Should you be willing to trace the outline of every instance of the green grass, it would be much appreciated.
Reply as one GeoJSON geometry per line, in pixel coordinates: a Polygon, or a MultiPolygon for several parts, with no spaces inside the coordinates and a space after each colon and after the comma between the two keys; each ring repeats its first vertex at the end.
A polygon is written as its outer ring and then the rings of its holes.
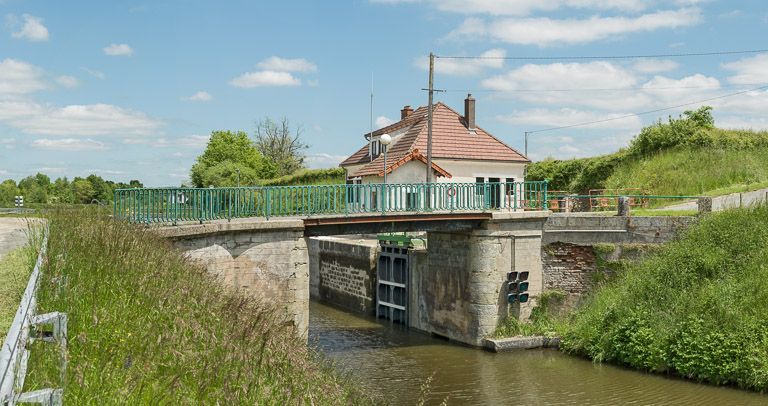
{"type": "Polygon", "coordinates": [[[34,266],[36,253],[31,248],[19,248],[9,253],[0,259],[0,343],[2,343],[12,322],[20,303],[21,298],[26,287],[31,271],[34,266]]]}
{"type": "Polygon", "coordinates": [[[287,186],[310,185],[344,184],[346,179],[345,170],[342,168],[329,168],[327,169],[307,169],[301,170],[293,174],[273,179],[263,181],[261,186],[287,186]]]}
{"type": "Polygon", "coordinates": [[[728,149],[686,148],[665,151],[645,159],[627,161],[619,165],[605,183],[606,188],[635,187],[640,188],[648,194],[657,195],[684,195],[689,196],[726,194],[745,189],[757,189],[768,184],[768,149],[736,150],[728,149]]]}
{"type": "Polygon", "coordinates": [[[495,338],[502,338],[518,336],[526,336],[543,335],[552,336],[557,335],[557,331],[562,330],[564,320],[558,312],[558,308],[562,303],[566,296],[564,292],[557,290],[551,290],[543,292],[539,297],[537,305],[532,311],[528,322],[520,321],[515,317],[507,317],[501,322],[492,335],[495,338]]]}
{"type": "Polygon", "coordinates": [[[768,205],[753,208],[733,210],[705,216],[678,240],[666,245],[642,262],[628,265],[626,269],[596,291],[584,306],[575,314],[562,332],[561,348],[571,353],[588,356],[594,360],[621,364],[642,370],[678,375],[700,381],[737,386],[763,392],[768,391],[768,266],[768,205]]]}
{"type": "MultiPolygon", "coordinates": [[[[338,375],[294,334],[296,330],[259,298],[224,287],[202,268],[190,265],[169,243],[145,229],[113,221],[93,209],[79,212],[56,212],[50,214],[49,260],[44,270],[39,298],[41,311],[64,311],[69,317],[68,370],[64,404],[347,404],[370,403],[370,399],[358,390],[353,380],[338,375]]],[[[56,351],[49,344],[35,343],[30,362],[29,389],[59,385],[56,351]]]]}

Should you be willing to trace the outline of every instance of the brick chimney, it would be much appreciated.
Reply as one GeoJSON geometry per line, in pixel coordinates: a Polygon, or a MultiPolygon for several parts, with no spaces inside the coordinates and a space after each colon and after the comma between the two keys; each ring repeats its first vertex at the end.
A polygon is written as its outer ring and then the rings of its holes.
{"type": "Polygon", "coordinates": [[[464,116],[466,123],[468,129],[475,129],[475,100],[470,93],[465,100],[465,112],[464,116]]]}
{"type": "Polygon", "coordinates": [[[408,117],[412,114],[414,110],[408,105],[406,105],[401,111],[401,120],[402,120],[408,117]]]}

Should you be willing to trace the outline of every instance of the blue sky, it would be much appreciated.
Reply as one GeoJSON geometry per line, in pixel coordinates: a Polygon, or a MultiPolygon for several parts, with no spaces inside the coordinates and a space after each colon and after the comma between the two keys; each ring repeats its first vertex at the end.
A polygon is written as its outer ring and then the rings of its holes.
{"type": "MultiPolygon", "coordinates": [[[[3,23],[0,32],[0,178],[18,179],[41,170],[52,177],[97,174],[116,180],[142,179],[147,185],[177,185],[185,180],[195,158],[203,149],[209,132],[218,129],[253,131],[258,119],[284,117],[303,128],[310,167],[330,167],[361,146],[369,125],[369,95],[373,76],[375,118],[379,126],[398,118],[401,107],[426,105],[426,56],[431,50],[439,55],[543,56],[657,54],[768,48],[768,9],[764,1],[662,0],[395,0],[243,2],[161,1],[44,1],[0,0],[3,23]]],[[[521,150],[524,131],[573,124],[661,108],[748,89],[768,83],[768,53],[643,60],[534,61],[437,59],[436,88],[456,90],[437,94],[437,98],[459,110],[469,89],[477,99],[477,124],[521,150]]],[[[572,129],[532,134],[529,156],[566,158],[610,152],[626,144],[643,125],[678,110],[572,129]]],[[[763,90],[707,103],[715,106],[716,123],[726,127],[768,128],[768,92],[763,90]]]]}

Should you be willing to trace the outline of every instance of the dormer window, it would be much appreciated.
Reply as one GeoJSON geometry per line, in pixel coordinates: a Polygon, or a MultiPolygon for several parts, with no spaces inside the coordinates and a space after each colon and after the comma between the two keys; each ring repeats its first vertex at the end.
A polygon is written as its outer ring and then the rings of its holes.
{"type": "Polygon", "coordinates": [[[379,155],[381,150],[380,142],[377,138],[376,140],[372,141],[372,145],[371,149],[372,153],[372,156],[375,157],[379,155]]]}

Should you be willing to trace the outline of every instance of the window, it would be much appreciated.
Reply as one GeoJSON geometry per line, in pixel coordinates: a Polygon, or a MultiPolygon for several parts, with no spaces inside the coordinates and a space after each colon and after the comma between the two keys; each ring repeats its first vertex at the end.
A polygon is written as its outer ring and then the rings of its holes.
{"type": "Polygon", "coordinates": [[[419,197],[418,192],[406,192],[406,210],[408,211],[412,211],[417,209],[418,207],[418,199],[419,197]]]}
{"type": "Polygon", "coordinates": [[[509,197],[510,196],[514,193],[514,185],[515,179],[513,178],[506,178],[506,186],[505,184],[506,189],[506,193],[509,197]]]}
{"type": "Polygon", "coordinates": [[[485,179],[482,177],[476,177],[476,194],[479,195],[483,195],[484,193],[484,187],[485,179]]]}
{"type": "Polygon", "coordinates": [[[380,143],[378,140],[374,140],[372,143],[372,156],[375,157],[379,155],[380,151],[380,143]]]}

